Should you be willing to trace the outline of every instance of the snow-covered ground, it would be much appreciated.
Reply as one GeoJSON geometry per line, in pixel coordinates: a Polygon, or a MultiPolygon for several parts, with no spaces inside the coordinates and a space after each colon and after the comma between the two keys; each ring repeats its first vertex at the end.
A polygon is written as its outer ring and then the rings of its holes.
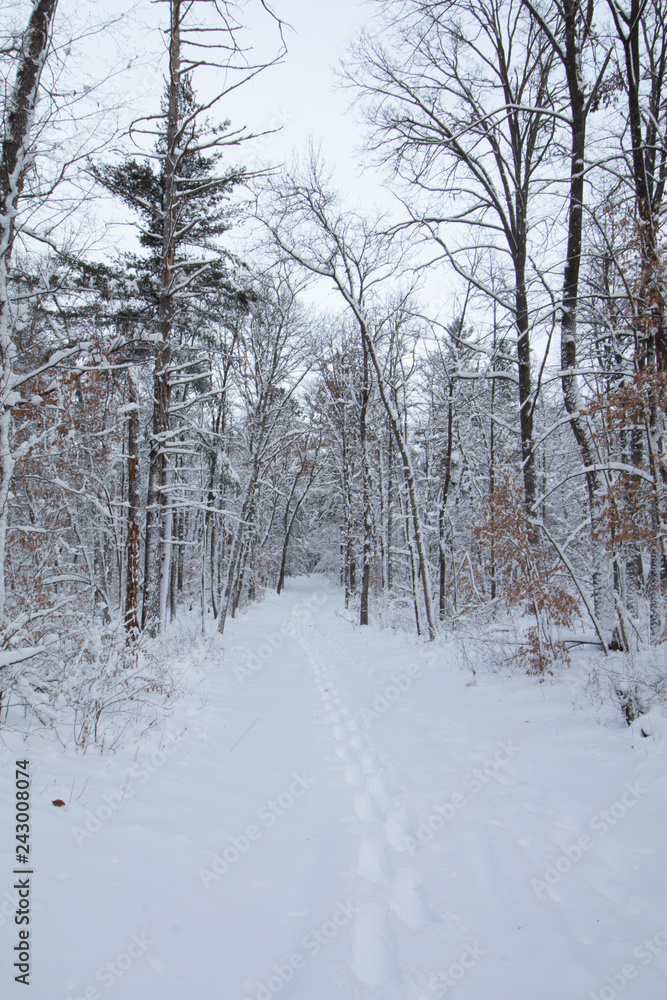
{"type": "Polygon", "coordinates": [[[271,594],[232,623],[202,668],[191,667],[187,691],[152,744],[125,746],[112,755],[61,748],[51,732],[34,732],[27,743],[5,730],[0,748],[0,996],[45,1000],[270,1000],[429,1000],[442,996],[471,1000],[662,1000],[667,994],[667,744],[663,716],[654,710],[650,736],[620,723],[603,725],[568,673],[547,683],[478,662],[475,676],[454,655],[452,646],[428,647],[407,636],[352,625],[343,614],[340,591],[320,578],[293,580],[280,598],[271,594]],[[15,984],[12,963],[19,928],[14,924],[14,760],[32,760],[32,986],[15,984]]]}

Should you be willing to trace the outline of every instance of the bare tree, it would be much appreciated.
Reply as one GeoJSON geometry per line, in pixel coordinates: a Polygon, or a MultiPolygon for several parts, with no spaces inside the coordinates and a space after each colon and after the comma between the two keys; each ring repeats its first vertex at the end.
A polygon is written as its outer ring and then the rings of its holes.
{"type": "Polygon", "coordinates": [[[28,25],[22,37],[18,54],[16,75],[5,112],[5,131],[0,158],[0,447],[0,618],[5,612],[5,560],[7,521],[7,500],[15,464],[10,442],[12,407],[16,403],[19,384],[14,371],[15,349],[12,337],[11,305],[8,284],[8,274],[15,234],[15,222],[30,160],[31,137],[42,72],[48,53],[57,0],[40,0],[34,5],[28,25]]]}
{"type": "Polygon", "coordinates": [[[577,327],[579,310],[583,220],[585,199],[587,152],[587,126],[590,113],[597,105],[604,76],[612,54],[611,47],[598,54],[595,44],[594,4],[580,0],[565,0],[554,4],[546,17],[540,5],[524,0],[524,5],[561,65],[567,85],[568,104],[561,111],[562,120],[569,122],[570,140],[569,167],[569,189],[567,197],[567,243],[560,313],[561,341],[561,382],[564,402],[583,461],[588,489],[591,526],[592,573],[595,608],[594,621],[605,651],[615,624],[615,616],[609,556],[604,542],[599,536],[599,519],[606,483],[603,472],[599,470],[595,445],[584,411],[584,405],[577,368],[577,327]]]}
{"type": "Polygon", "coordinates": [[[485,292],[513,317],[516,335],[523,475],[526,511],[532,512],[537,494],[537,469],[533,438],[534,407],[539,386],[534,386],[531,362],[531,328],[543,319],[537,306],[530,308],[531,284],[542,282],[532,270],[532,252],[545,238],[544,219],[534,212],[533,201],[551,182],[542,173],[554,134],[552,79],[554,52],[531,17],[517,0],[501,4],[481,0],[447,3],[408,0],[397,13],[394,5],[383,3],[385,38],[364,34],[345,68],[346,80],[362,95],[364,111],[371,128],[370,149],[409,185],[408,205],[412,221],[433,241],[456,271],[485,292]],[[493,249],[507,260],[511,278],[505,290],[491,291],[480,275],[465,266],[465,244],[449,244],[454,229],[472,235],[473,248],[493,249]]]}
{"type": "Polygon", "coordinates": [[[322,429],[316,434],[307,433],[295,443],[293,452],[288,452],[287,458],[292,478],[285,500],[283,515],[283,540],[278,579],[276,590],[279,595],[284,589],[287,566],[287,560],[290,543],[298,516],[310,492],[317,480],[321,467],[318,462],[319,453],[322,446],[322,429]]]}
{"type": "MultiPolygon", "coordinates": [[[[660,385],[667,369],[667,325],[665,311],[664,266],[660,237],[667,172],[667,138],[665,134],[667,111],[667,7],[662,0],[633,0],[628,4],[607,0],[622,49],[624,68],[622,79],[627,98],[630,150],[624,150],[624,179],[630,177],[634,204],[639,262],[639,281],[633,304],[636,349],[635,365],[646,386],[649,414],[646,428],[645,445],[653,478],[651,563],[649,589],[651,638],[656,642],[662,634],[661,576],[667,549],[665,541],[664,498],[667,477],[661,457],[665,444],[665,420],[660,398],[660,385]]],[[[641,449],[636,439],[634,451],[637,464],[641,459],[641,449]]]]}
{"type": "Polygon", "coordinates": [[[218,621],[218,631],[223,634],[228,615],[234,614],[239,601],[245,568],[255,536],[258,498],[262,477],[278,455],[301,436],[301,430],[287,425],[296,390],[310,368],[305,353],[306,339],[296,299],[296,284],[283,272],[266,279],[257,302],[237,342],[239,391],[245,405],[247,420],[244,463],[249,470],[242,491],[239,513],[229,556],[218,621]]]}
{"type": "Polygon", "coordinates": [[[368,589],[370,581],[371,522],[367,442],[365,420],[367,404],[365,389],[367,384],[366,365],[371,365],[403,464],[403,472],[408,493],[411,519],[419,560],[417,572],[422,584],[427,635],[433,640],[436,631],[429,567],[417,494],[416,480],[411,455],[398,412],[392,401],[374,339],[372,315],[369,308],[374,292],[400,269],[400,260],[393,237],[382,230],[380,223],[373,225],[362,217],[342,210],[325,186],[317,160],[313,154],[305,177],[293,175],[268,183],[268,205],[265,221],[280,251],[310,273],[331,280],[351,312],[359,330],[364,360],[364,393],[362,400],[360,434],[364,475],[364,559],[360,624],[368,624],[368,589]]]}

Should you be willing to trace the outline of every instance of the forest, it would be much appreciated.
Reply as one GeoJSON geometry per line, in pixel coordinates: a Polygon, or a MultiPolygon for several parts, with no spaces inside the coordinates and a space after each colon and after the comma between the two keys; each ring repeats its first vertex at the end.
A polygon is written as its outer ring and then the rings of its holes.
{"type": "MultiPolygon", "coordinates": [[[[342,587],[349,621],[414,634],[426,645],[456,635],[487,635],[488,652],[541,679],[567,666],[573,648],[594,649],[622,674],[641,652],[658,653],[667,627],[667,294],[662,223],[667,205],[667,5],[661,0],[371,0],[366,25],[335,71],[367,138],[360,163],[381,175],[393,202],[390,211],[362,204],[338,188],[317,138],[290,163],[255,168],[243,155],[263,129],[226,118],[227,97],[289,58],[290,31],[277,3],[167,0],[147,6],[159,21],[161,98],[147,104],[139,86],[123,105],[110,70],[97,72],[94,53],[119,45],[119,66],[136,56],[123,13],[80,27],[64,0],[3,4],[0,42],[3,129],[0,180],[0,726],[12,706],[40,725],[68,718],[79,747],[100,740],[100,717],[173,695],[165,641],[187,623],[188,635],[217,636],[246,608],[301,574],[323,573],[342,587]],[[274,55],[255,57],[249,13],[273,26],[274,55]]],[[[629,724],[665,685],[664,670],[642,683],[628,669],[616,692],[629,724]]]]}

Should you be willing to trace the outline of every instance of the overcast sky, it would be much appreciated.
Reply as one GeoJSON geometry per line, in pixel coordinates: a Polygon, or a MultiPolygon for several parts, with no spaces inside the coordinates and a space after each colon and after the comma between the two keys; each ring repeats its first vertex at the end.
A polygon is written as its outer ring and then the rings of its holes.
{"type": "MultiPolygon", "coordinates": [[[[363,131],[348,111],[350,94],[337,89],[334,69],[359,30],[372,16],[376,4],[362,0],[272,0],[272,8],[285,23],[284,35],[288,51],[281,64],[271,67],[227,97],[216,109],[216,118],[229,118],[233,127],[245,125],[254,133],[280,127],[280,132],[241,147],[238,153],[240,161],[288,162],[306,150],[309,138],[322,147],[326,160],[335,171],[338,185],[354,193],[355,200],[375,199],[378,186],[375,175],[363,171],[354,150],[363,142],[363,131]]],[[[163,49],[156,26],[165,22],[166,6],[141,0],[136,6],[131,21],[121,22],[117,30],[134,62],[135,79],[143,93],[143,111],[158,103],[163,85],[162,74],[154,75],[155,56],[163,49]]],[[[276,23],[264,10],[259,0],[250,0],[241,9],[239,20],[248,27],[241,37],[242,44],[253,49],[252,59],[269,62],[279,50],[280,38],[276,23]]],[[[208,84],[200,71],[195,81],[200,95],[208,84]]],[[[117,3],[120,11],[127,0],[110,0],[107,10],[117,3]]],[[[376,197],[386,201],[387,195],[379,192],[376,197]]],[[[219,86],[219,80],[210,79],[211,86],[219,86]]]]}
{"type": "MultiPolygon", "coordinates": [[[[282,64],[271,68],[231,97],[228,110],[233,121],[244,121],[255,130],[283,125],[280,133],[255,144],[255,152],[262,157],[289,161],[293,151],[304,152],[309,136],[322,146],[328,160],[334,166],[342,184],[358,187],[360,169],[354,155],[355,147],[361,142],[362,134],[347,109],[350,95],[337,89],[333,69],[344,55],[349,43],[372,13],[371,5],[353,0],[338,0],[334,3],[300,0],[275,0],[275,10],[291,27],[285,30],[288,52],[282,64]]],[[[264,15],[255,19],[248,37],[255,41],[259,52],[267,52],[276,36],[275,28],[264,15]]]]}
{"type": "MultiPolygon", "coordinates": [[[[379,171],[363,166],[359,151],[364,139],[363,129],[349,109],[351,94],[338,87],[335,70],[361,27],[370,22],[378,7],[374,0],[271,0],[273,8],[283,22],[287,53],[280,65],[272,66],[225,98],[211,115],[216,121],[229,117],[233,129],[245,126],[254,133],[280,128],[278,132],[228,151],[228,159],[235,155],[243,165],[292,163],[293,158],[306,155],[309,139],[321,148],[325,162],[332,172],[334,183],[348,204],[372,212],[374,205],[386,210],[398,204],[384,186],[379,171]]],[[[61,53],[67,51],[67,71],[73,85],[86,91],[86,76],[102,108],[116,101],[124,119],[156,111],[163,93],[166,64],[163,30],[168,12],[167,4],[137,0],[128,12],[130,0],[61,0],[56,34],[61,53]],[[70,46],[68,38],[82,34],[82,23],[98,29],[70,46]],[[100,94],[94,86],[106,73],[114,71],[100,94]],[[117,23],[99,30],[102,23],[117,14],[117,23]],[[132,115],[126,107],[129,101],[134,109],[132,115]]],[[[276,23],[264,9],[260,0],[239,3],[241,22],[247,26],[241,43],[252,48],[256,61],[270,61],[280,49],[280,37],[276,23]]],[[[107,198],[100,215],[114,220],[114,232],[106,245],[107,252],[131,236],[133,222],[120,204],[107,198]]],[[[23,23],[30,9],[30,0],[0,0],[1,20],[23,23]]],[[[194,84],[201,97],[221,83],[199,72],[194,84]]],[[[443,294],[430,277],[430,297],[439,300],[443,294]]],[[[154,143],[147,138],[144,148],[148,153],[154,143]]]]}
{"type": "MultiPolygon", "coordinates": [[[[381,172],[364,164],[361,154],[364,137],[363,127],[354,111],[349,108],[353,95],[340,87],[335,70],[361,27],[370,24],[378,5],[371,0],[338,0],[334,3],[316,0],[275,0],[272,7],[291,27],[284,32],[288,51],[282,64],[269,69],[231,96],[225,110],[234,125],[245,123],[255,131],[282,126],[278,134],[252,142],[252,155],[265,162],[288,162],[306,154],[310,139],[321,148],[325,162],[333,174],[333,183],[347,203],[372,213],[374,208],[403,214],[403,209],[385,185],[381,172]]],[[[424,295],[435,313],[444,308],[448,316],[451,310],[451,283],[437,267],[426,277],[424,295]]],[[[248,40],[263,55],[275,50],[276,30],[270,19],[263,15],[249,22],[248,40]]],[[[248,146],[239,151],[240,161],[247,163],[248,146]]],[[[260,5],[257,0],[249,8],[257,13],[260,5]]]]}

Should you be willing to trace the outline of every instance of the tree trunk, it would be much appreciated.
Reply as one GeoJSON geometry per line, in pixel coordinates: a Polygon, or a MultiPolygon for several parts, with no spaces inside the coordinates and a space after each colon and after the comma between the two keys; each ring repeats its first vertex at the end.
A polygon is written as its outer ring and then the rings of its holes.
{"type": "Polygon", "coordinates": [[[393,584],[393,556],[392,552],[393,544],[393,499],[394,497],[393,454],[394,443],[390,425],[388,429],[389,434],[388,447],[387,470],[387,504],[386,527],[386,583],[388,591],[391,591],[393,584]]]}
{"type": "Polygon", "coordinates": [[[177,605],[176,597],[178,590],[178,579],[182,556],[182,548],[180,535],[180,531],[182,523],[182,511],[178,511],[174,509],[172,513],[172,539],[176,541],[175,554],[174,553],[174,544],[172,540],[172,551],[170,571],[169,594],[169,613],[170,621],[175,620],[177,605]]]}
{"type": "Polygon", "coordinates": [[[168,570],[171,527],[166,489],[168,472],[165,448],[169,432],[171,391],[170,378],[171,344],[174,308],[174,239],[176,231],[177,199],[177,173],[179,161],[178,138],[180,119],[181,79],[181,42],[180,38],[181,0],[170,0],[170,19],[169,80],[163,204],[163,225],[157,326],[160,342],[155,361],[153,383],[153,425],[151,438],[145,557],[144,598],[142,624],[153,636],[163,626],[167,603],[162,597],[164,577],[168,570]]]}
{"type": "Polygon", "coordinates": [[[411,528],[411,520],[406,508],[403,512],[403,519],[405,539],[409,556],[409,561],[411,588],[417,635],[421,636],[423,633],[419,599],[419,572],[418,567],[419,563],[418,554],[416,553],[413,535],[411,528]]]}
{"type": "Polygon", "coordinates": [[[441,622],[446,618],[446,563],[445,540],[445,515],[451,480],[451,469],[453,446],[453,402],[454,382],[450,379],[448,393],[448,411],[447,450],[445,460],[445,474],[440,505],[438,513],[439,568],[439,615],[441,622]]]}
{"type": "MultiPolygon", "coordinates": [[[[561,347],[562,391],[571,426],[586,468],[591,469],[596,464],[594,444],[591,440],[582,412],[583,408],[577,374],[577,332],[579,279],[581,262],[587,111],[583,80],[581,74],[581,55],[579,39],[580,2],[564,3],[566,72],[570,99],[571,127],[570,180],[568,215],[567,253],[563,285],[561,315],[561,347]]],[[[615,625],[615,613],[609,555],[597,532],[604,490],[604,485],[599,472],[590,471],[586,475],[591,519],[592,578],[595,614],[602,630],[610,639],[615,625]]]]}
{"type": "Polygon", "coordinates": [[[250,519],[259,472],[259,461],[256,456],[247,489],[232,547],[227,573],[224,591],[221,599],[220,616],[218,620],[218,632],[223,635],[228,612],[235,610],[237,601],[236,596],[236,588],[240,572],[247,524],[250,519]]]}
{"type": "Polygon", "coordinates": [[[277,593],[281,595],[285,583],[286,567],[289,544],[295,520],[301,505],[301,500],[299,500],[291,518],[287,522],[287,509],[284,525],[284,539],[282,548],[281,561],[277,589],[277,593]]]}
{"type": "Polygon", "coordinates": [[[125,611],[125,627],[128,634],[128,641],[132,641],[139,630],[139,570],[141,537],[140,532],[140,429],[137,376],[136,369],[132,368],[128,372],[128,397],[130,406],[128,424],[128,520],[126,548],[127,556],[125,611]]]}
{"type": "Polygon", "coordinates": [[[286,567],[287,556],[289,540],[289,536],[286,532],[284,540],[282,551],[278,583],[277,586],[277,594],[281,594],[284,588],[286,567]]]}
{"type": "Polygon", "coordinates": [[[537,494],[537,472],[533,439],[533,406],[530,337],[527,295],[525,281],[525,262],[522,252],[518,250],[518,262],[515,262],[517,287],[516,288],[516,318],[520,414],[520,423],[525,510],[530,517],[534,515],[534,507],[537,494]]]}
{"type": "Polygon", "coordinates": [[[650,641],[655,644],[660,641],[662,634],[662,614],[661,581],[662,551],[657,535],[652,544],[649,583],[650,627],[650,641]]]}
{"type": "Polygon", "coordinates": [[[413,466],[407,443],[404,438],[399,416],[389,396],[375,348],[364,321],[356,311],[362,328],[362,332],[376,375],[381,396],[403,464],[403,471],[408,493],[413,532],[419,558],[418,575],[421,577],[429,640],[434,640],[436,633],[430,574],[417,497],[413,466]]]}
{"type": "Polygon", "coordinates": [[[15,232],[15,220],[24,183],[41,75],[47,57],[57,0],[39,0],[33,7],[27,28],[22,37],[15,82],[7,99],[0,166],[0,620],[4,619],[6,598],[5,567],[8,515],[7,504],[15,463],[11,448],[12,407],[17,399],[14,380],[14,364],[16,349],[12,336],[8,281],[8,272],[15,232]]]}
{"type": "Polygon", "coordinates": [[[363,382],[360,411],[360,435],[363,487],[363,556],[362,579],[360,602],[360,625],[369,625],[369,615],[370,565],[371,560],[372,538],[372,525],[370,491],[370,476],[367,441],[367,413],[370,395],[370,378],[366,338],[363,338],[363,382]]]}
{"type": "Polygon", "coordinates": [[[147,629],[150,634],[155,635],[161,625],[160,606],[160,582],[163,568],[167,529],[167,463],[165,447],[169,427],[170,391],[167,368],[171,351],[166,343],[156,356],[153,383],[153,419],[149,459],[149,476],[147,504],[142,628],[147,629]]]}
{"type": "Polygon", "coordinates": [[[216,597],[217,591],[216,564],[215,554],[216,548],[216,524],[214,519],[210,527],[210,544],[209,548],[210,554],[210,584],[211,606],[214,619],[217,619],[217,601],[216,597]]]}

